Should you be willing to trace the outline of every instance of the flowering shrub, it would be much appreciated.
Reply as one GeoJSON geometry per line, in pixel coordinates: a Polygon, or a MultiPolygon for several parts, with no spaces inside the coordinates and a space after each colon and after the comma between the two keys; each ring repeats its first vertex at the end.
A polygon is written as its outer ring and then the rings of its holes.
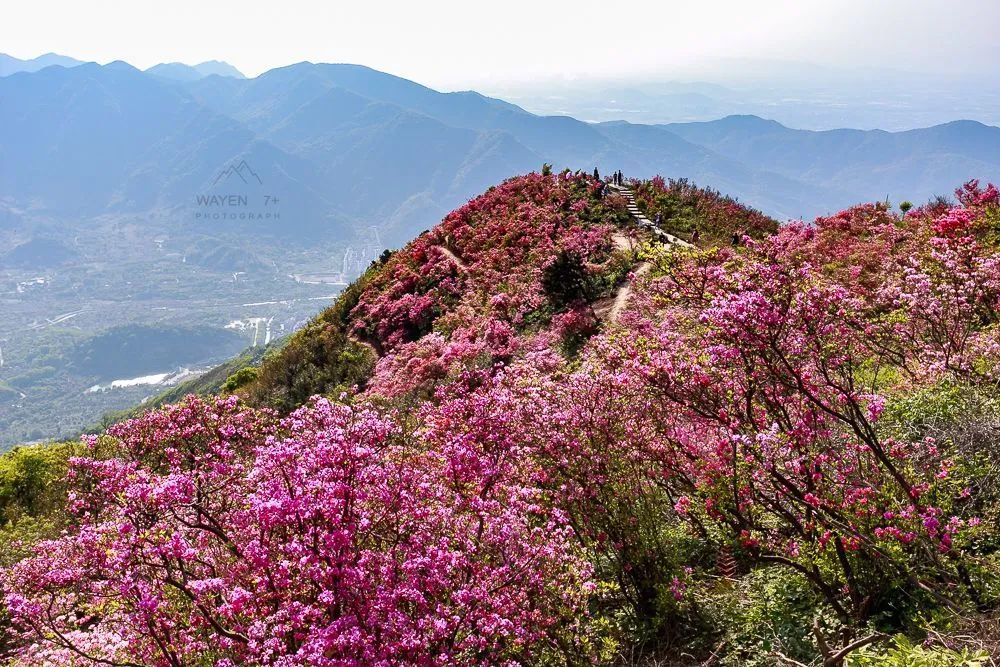
{"type": "Polygon", "coordinates": [[[435,450],[410,446],[393,423],[367,410],[354,410],[319,400],[281,421],[242,408],[231,398],[210,405],[191,398],[184,404],[117,426],[110,432],[121,454],[109,459],[81,458],[73,461],[77,492],[71,499],[80,527],[64,537],[44,543],[8,573],[7,605],[28,643],[19,655],[20,664],[201,664],[228,665],[461,664],[526,660],[546,652],[572,650],[589,568],[575,553],[563,516],[541,500],[541,491],[521,482],[521,464],[501,465],[506,453],[455,442],[435,450]]]}
{"type": "Polygon", "coordinates": [[[967,494],[953,481],[954,453],[950,443],[930,439],[903,439],[880,423],[887,404],[943,378],[986,386],[996,382],[998,254],[977,240],[981,221],[996,204],[996,194],[966,197],[975,204],[898,220],[879,207],[859,207],[809,228],[795,224],[741,252],[703,252],[658,263],[660,274],[623,322],[629,334],[607,336],[593,352],[595,366],[636,402],[630,431],[645,434],[635,448],[660,455],[656,480],[675,501],[673,510],[700,531],[708,521],[722,527],[753,560],[782,563],[801,572],[845,619],[866,617],[893,585],[924,591],[928,580],[946,580],[976,600],[978,593],[959,564],[956,545],[979,520],[963,512],[967,494]]]}
{"type": "Polygon", "coordinates": [[[521,342],[514,328],[506,321],[490,317],[479,321],[474,325],[455,330],[449,338],[435,332],[427,335],[414,342],[405,343],[392,353],[384,357],[378,362],[371,383],[372,391],[383,397],[397,397],[407,395],[428,398],[432,395],[435,384],[464,370],[490,367],[491,363],[508,361],[520,348],[521,342]]]}

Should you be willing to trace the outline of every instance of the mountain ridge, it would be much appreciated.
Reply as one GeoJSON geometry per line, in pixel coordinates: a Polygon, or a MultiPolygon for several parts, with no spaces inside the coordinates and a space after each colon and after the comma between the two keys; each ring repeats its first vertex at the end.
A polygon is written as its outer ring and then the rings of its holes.
{"type": "MultiPolygon", "coordinates": [[[[142,73],[124,62],[80,65],[61,77],[23,73],[5,79],[4,92],[15,99],[49,79],[80,85],[81,81],[117,71],[148,77],[166,84],[155,91],[137,79],[112,90],[100,107],[89,111],[95,124],[110,108],[123,108],[133,88],[147,90],[153,100],[171,94],[193,114],[209,109],[268,141],[277,141],[282,151],[314,162],[313,173],[289,189],[327,190],[332,197],[307,195],[301,201],[331,201],[315,210],[303,203],[303,215],[315,217],[347,216],[366,224],[392,220],[392,239],[402,241],[505,173],[533,168],[541,161],[573,169],[595,164],[603,170],[622,169],[637,176],[682,175],[733,194],[781,218],[812,217],[873,197],[926,200],[969,177],[994,178],[997,127],[962,121],[906,132],[835,130],[820,132],[797,130],[754,116],[734,116],[708,122],[643,125],[624,122],[586,123],[568,116],[537,116],[515,105],[470,91],[446,93],[361,65],[300,62],[244,79],[209,76],[178,82],[142,73]],[[426,167],[406,163],[415,153],[391,150],[393,145],[449,158],[459,180],[445,188],[438,179],[418,176],[426,167]],[[376,174],[398,161],[410,180],[394,194],[376,174]],[[346,181],[383,184],[366,196],[347,196],[346,181]],[[403,205],[414,197],[435,203],[425,216],[403,205]],[[462,134],[463,130],[508,133],[502,141],[462,134]],[[378,159],[357,153],[358,147],[382,141],[378,159]],[[873,168],[884,177],[877,194],[864,178],[873,168]],[[458,165],[474,165],[487,171],[480,178],[458,165]],[[475,154],[488,145],[489,156],[475,154]],[[418,114],[431,122],[404,115],[418,114]]],[[[22,136],[20,127],[0,142],[12,156],[10,164],[30,163],[53,151],[38,132],[22,136]],[[38,142],[27,146],[26,136],[38,136],[38,142]]],[[[104,201],[125,204],[163,200],[149,192],[125,199],[113,195],[114,183],[79,190],[91,199],[103,192],[104,201]]],[[[45,204],[46,198],[18,192],[20,186],[6,178],[0,181],[3,193],[17,202],[26,198],[45,204]]],[[[234,151],[198,168],[216,172],[240,156],[234,151]]],[[[163,149],[189,164],[208,158],[186,152],[180,145],[163,149]]],[[[189,146],[212,140],[205,125],[187,140],[189,146]]],[[[53,89],[43,93],[63,105],[70,99],[53,89]]],[[[77,162],[100,149],[81,147],[77,162]]],[[[120,179],[109,163],[105,180],[120,179]]],[[[154,121],[161,112],[149,108],[147,121],[154,121]]],[[[78,136],[93,136],[94,130],[81,127],[78,136]]],[[[120,166],[138,158],[121,155],[120,166]]],[[[349,191],[360,194],[356,183],[349,191]]]]}

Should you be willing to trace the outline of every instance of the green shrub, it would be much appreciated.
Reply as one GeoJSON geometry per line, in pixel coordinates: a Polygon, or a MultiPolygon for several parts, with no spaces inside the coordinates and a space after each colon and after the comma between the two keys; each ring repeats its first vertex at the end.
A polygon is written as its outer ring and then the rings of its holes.
{"type": "Polygon", "coordinates": [[[725,647],[725,655],[721,664],[752,667],[776,665],[778,653],[807,664],[820,657],[813,635],[814,620],[818,618],[825,632],[832,634],[838,627],[833,612],[826,609],[821,599],[802,575],[788,568],[774,566],[755,569],[746,575],[709,593],[705,605],[725,647]]]}
{"type": "Polygon", "coordinates": [[[259,368],[250,366],[242,368],[228,377],[222,386],[222,390],[227,393],[232,393],[240,388],[248,385],[256,381],[260,373],[259,368]]]}
{"type": "Polygon", "coordinates": [[[942,647],[925,647],[913,643],[904,636],[897,636],[892,645],[886,649],[868,647],[849,655],[845,663],[846,667],[985,667],[989,662],[989,656],[984,652],[974,652],[967,649],[955,651],[942,647]]]}
{"type": "MultiPolygon", "coordinates": [[[[996,435],[1000,430],[1000,393],[993,387],[968,382],[942,381],[932,386],[892,400],[886,407],[881,426],[889,436],[913,440],[932,438],[954,463],[947,479],[939,484],[947,493],[931,495],[925,500],[949,513],[982,523],[979,527],[962,535],[956,546],[974,557],[965,562],[953,562],[959,580],[965,583],[965,592],[977,607],[1000,605],[1000,474],[1000,447],[996,435]]],[[[912,568],[921,564],[914,559],[912,568]]]]}
{"type": "Polygon", "coordinates": [[[62,526],[65,518],[66,487],[64,483],[69,457],[84,453],[81,443],[56,443],[18,447],[0,456],[0,565],[6,565],[16,561],[30,544],[55,535],[62,526]]]}
{"type": "Polygon", "coordinates": [[[561,309],[578,302],[589,302],[594,299],[598,288],[594,276],[589,273],[581,257],[573,252],[561,251],[556,257],[544,270],[542,280],[543,289],[553,306],[557,309],[561,309]]]}

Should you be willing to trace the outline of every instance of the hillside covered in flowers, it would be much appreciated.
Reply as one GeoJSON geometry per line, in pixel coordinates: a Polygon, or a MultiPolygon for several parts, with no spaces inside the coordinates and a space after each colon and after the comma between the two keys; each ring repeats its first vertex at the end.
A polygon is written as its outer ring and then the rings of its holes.
{"type": "Polygon", "coordinates": [[[4,593],[1,652],[11,665],[236,666],[677,664],[682,665],[985,665],[1000,655],[1000,386],[1000,192],[972,182],[955,196],[897,213],[884,204],[864,204],[812,223],[778,223],[716,192],[661,179],[631,184],[643,213],[692,245],[661,246],[632,223],[622,197],[591,175],[545,171],[508,180],[469,202],[402,249],[381,259],[331,307],[260,365],[233,374],[220,397],[195,397],[119,424],[81,444],[17,449],[0,464],[4,593]]]}

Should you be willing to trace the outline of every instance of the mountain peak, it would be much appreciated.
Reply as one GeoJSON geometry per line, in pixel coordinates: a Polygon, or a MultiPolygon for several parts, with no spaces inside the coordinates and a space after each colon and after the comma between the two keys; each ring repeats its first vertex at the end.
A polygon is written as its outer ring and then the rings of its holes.
{"type": "Polygon", "coordinates": [[[708,121],[731,126],[737,126],[747,128],[784,128],[785,126],[774,120],[768,119],[752,114],[734,114],[722,118],[717,121],[708,121]]]}
{"type": "Polygon", "coordinates": [[[239,79],[246,79],[245,75],[233,66],[223,61],[214,60],[203,62],[193,66],[178,62],[160,63],[149,68],[144,72],[163,78],[185,82],[195,81],[210,76],[215,75],[239,79]]]}
{"type": "Polygon", "coordinates": [[[975,120],[969,119],[960,119],[952,121],[943,124],[939,127],[947,128],[964,129],[972,129],[977,130],[990,128],[996,126],[991,126],[975,120]]]}
{"type": "Polygon", "coordinates": [[[107,69],[114,71],[123,71],[138,72],[138,69],[129,63],[122,60],[115,60],[103,66],[107,69]]]}
{"type": "Polygon", "coordinates": [[[210,60],[195,65],[194,69],[206,76],[216,75],[242,79],[247,78],[241,71],[232,65],[224,61],[216,60],[210,60]]]}

